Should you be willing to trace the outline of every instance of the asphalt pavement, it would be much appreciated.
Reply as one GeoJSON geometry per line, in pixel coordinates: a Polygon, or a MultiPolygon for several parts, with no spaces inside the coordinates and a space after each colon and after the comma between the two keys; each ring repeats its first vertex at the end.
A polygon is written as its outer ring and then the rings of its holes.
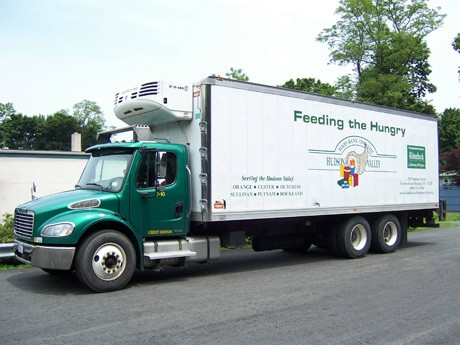
{"type": "Polygon", "coordinates": [[[247,249],[222,252],[222,260],[208,265],[193,264],[186,269],[167,268],[162,272],[137,272],[129,285],[121,291],[101,294],[93,293],[80,285],[74,274],[58,277],[52,276],[36,268],[0,271],[0,344],[245,344],[456,344],[460,343],[460,227],[453,227],[410,233],[408,246],[390,254],[369,254],[363,258],[354,260],[340,259],[330,256],[327,250],[314,247],[305,255],[277,251],[257,253],[247,249]]]}

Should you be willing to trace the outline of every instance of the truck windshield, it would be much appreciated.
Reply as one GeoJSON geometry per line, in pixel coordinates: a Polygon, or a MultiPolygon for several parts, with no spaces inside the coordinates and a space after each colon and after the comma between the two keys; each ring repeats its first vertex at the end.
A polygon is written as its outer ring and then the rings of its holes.
{"type": "Polygon", "coordinates": [[[118,192],[122,189],[124,181],[132,159],[133,153],[131,150],[110,150],[94,152],[90,158],[86,166],[76,187],[80,189],[98,189],[102,191],[118,192]]]}

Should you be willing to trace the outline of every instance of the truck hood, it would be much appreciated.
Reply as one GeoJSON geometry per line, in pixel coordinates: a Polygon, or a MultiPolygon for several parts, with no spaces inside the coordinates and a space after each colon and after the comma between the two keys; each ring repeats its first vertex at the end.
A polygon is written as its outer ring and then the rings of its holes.
{"type": "Polygon", "coordinates": [[[117,195],[112,193],[102,192],[95,190],[73,190],[71,191],[63,192],[32,200],[17,207],[18,211],[21,212],[32,211],[35,215],[35,224],[37,225],[53,217],[58,214],[68,211],[93,208],[101,208],[108,209],[114,212],[118,212],[119,206],[119,200],[117,195]]]}

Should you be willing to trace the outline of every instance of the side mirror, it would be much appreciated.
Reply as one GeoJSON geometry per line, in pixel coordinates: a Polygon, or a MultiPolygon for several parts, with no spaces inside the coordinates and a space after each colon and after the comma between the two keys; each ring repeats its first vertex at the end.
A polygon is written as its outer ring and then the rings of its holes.
{"type": "Polygon", "coordinates": [[[34,181],[31,188],[31,199],[33,200],[37,198],[36,195],[36,186],[34,181]]]}
{"type": "Polygon", "coordinates": [[[156,180],[155,189],[158,191],[162,192],[166,190],[166,180],[164,179],[158,179],[156,180]]]}

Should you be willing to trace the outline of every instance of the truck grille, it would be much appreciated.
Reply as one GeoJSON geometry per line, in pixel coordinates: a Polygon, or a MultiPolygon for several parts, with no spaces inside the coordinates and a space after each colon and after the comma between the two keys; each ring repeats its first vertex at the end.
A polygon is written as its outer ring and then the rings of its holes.
{"type": "Polygon", "coordinates": [[[25,237],[33,237],[34,216],[34,212],[16,209],[15,211],[14,224],[14,231],[15,235],[25,237]]]}

